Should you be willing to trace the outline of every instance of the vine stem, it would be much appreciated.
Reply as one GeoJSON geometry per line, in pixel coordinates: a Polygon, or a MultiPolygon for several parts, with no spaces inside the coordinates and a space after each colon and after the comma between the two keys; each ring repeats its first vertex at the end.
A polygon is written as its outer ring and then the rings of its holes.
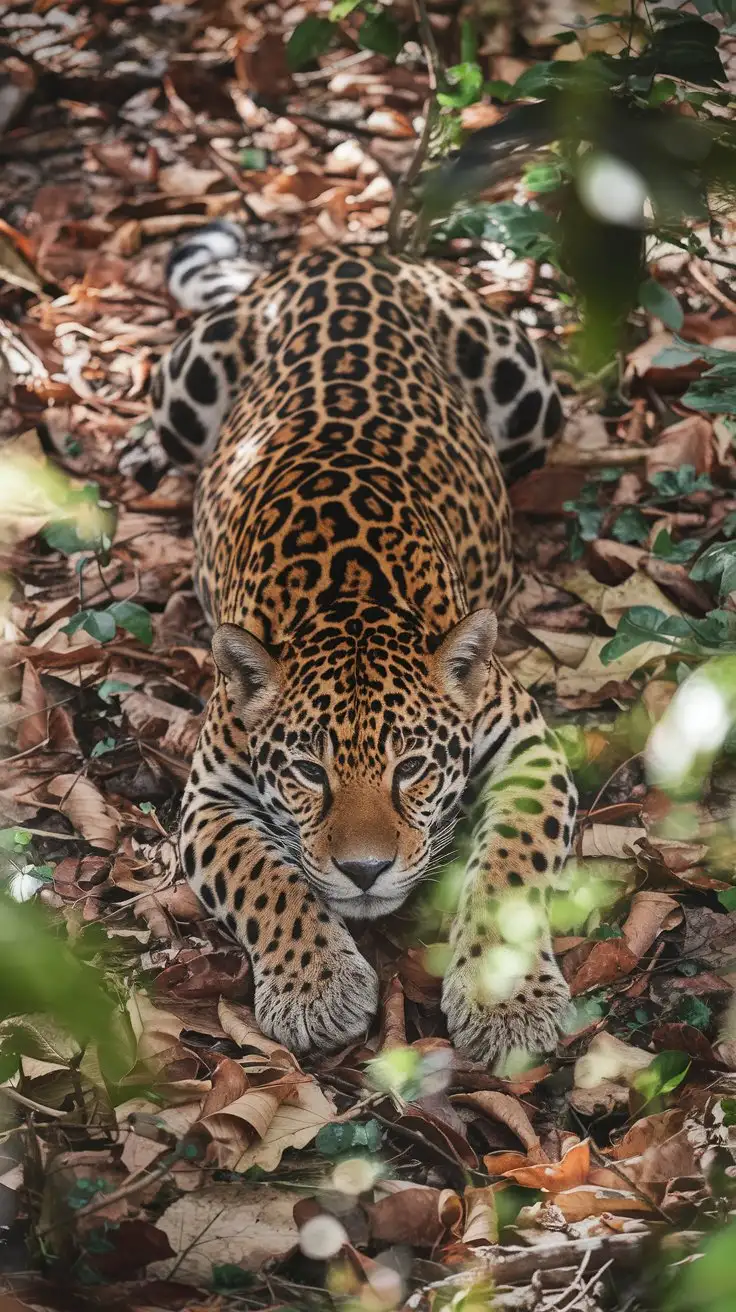
{"type": "MultiPolygon", "coordinates": [[[[413,157],[404,175],[397,184],[387,226],[389,249],[398,254],[406,243],[402,227],[402,216],[408,202],[412,188],[428,155],[431,137],[439,115],[439,105],[437,99],[437,90],[443,79],[443,68],[430,20],[425,0],[413,0],[420,38],[428,68],[429,94],[424,109],[424,127],[413,157]]],[[[416,249],[422,234],[418,222],[412,242],[412,249],[416,249]]]]}

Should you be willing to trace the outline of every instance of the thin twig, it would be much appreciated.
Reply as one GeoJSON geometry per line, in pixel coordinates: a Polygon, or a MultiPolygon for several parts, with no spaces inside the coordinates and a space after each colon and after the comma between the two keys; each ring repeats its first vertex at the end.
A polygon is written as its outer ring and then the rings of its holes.
{"type": "Polygon", "coordinates": [[[171,1171],[177,1154],[167,1154],[166,1159],[149,1173],[138,1173],[116,1190],[103,1194],[75,1212],[75,1218],[85,1218],[107,1207],[133,1195],[162,1179],[171,1171]]]}
{"type": "MultiPolygon", "coordinates": [[[[442,65],[426,7],[425,0],[414,0],[419,33],[427,64],[429,83],[429,95],[424,108],[424,127],[412,160],[404,175],[396,187],[387,225],[389,246],[396,254],[403,248],[402,216],[408,202],[412,188],[422,168],[428,153],[433,132],[439,116],[439,105],[437,99],[437,90],[443,79],[442,65]]],[[[417,222],[412,243],[413,250],[419,243],[423,230],[417,222]]]]}
{"type": "Polygon", "coordinates": [[[23,1108],[51,1118],[57,1119],[65,1117],[67,1113],[58,1109],[55,1109],[35,1101],[20,1093],[12,1087],[4,1086],[1,1093],[10,1101],[15,1103],[23,1108]]]}

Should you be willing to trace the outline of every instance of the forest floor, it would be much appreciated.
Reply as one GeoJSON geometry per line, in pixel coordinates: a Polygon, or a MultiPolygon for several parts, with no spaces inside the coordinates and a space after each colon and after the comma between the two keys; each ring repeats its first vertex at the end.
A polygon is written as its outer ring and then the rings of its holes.
{"type": "MultiPolygon", "coordinates": [[[[725,768],[698,803],[679,811],[645,776],[644,747],[683,675],[660,642],[634,647],[603,666],[598,655],[631,605],[699,620],[717,604],[709,583],[690,578],[689,556],[736,518],[736,452],[732,425],[686,408],[680,397],[702,366],[656,363],[673,334],[642,310],[617,374],[581,387],[563,361],[573,316],[552,269],[478,243],[454,241],[432,251],[541,339],[565,391],[569,428],[548,466],[513,488],[521,582],[502,621],[502,655],[565,736],[582,795],[575,849],[580,892],[559,915],[555,947],[576,1004],[575,1022],[553,1056],[530,1069],[495,1074],[454,1054],[445,1036],[432,950],[441,920],[407,911],[361,937],[385,984],[381,1011],[369,1040],[320,1062],[302,1062],[259,1034],[251,1012],[247,959],[217,928],[183,882],[161,883],[139,850],[172,826],[212,679],[207,628],[192,591],[191,479],[170,468],[157,478],[141,455],[152,368],[185,323],[165,293],[162,267],[172,241],[217,215],[266,223],[276,248],[383,243],[395,184],[412,159],[428,80],[422,63],[336,48],[302,75],[288,72],[283,37],[300,13],[232,2],[215,6],[107,4],[0,5],[13,41],[0,55],[10,125],[0,139],[0,381],[4,394],[0,510],[6,592],[2,656],[7,759],[0,784],[3,859],[16,899],[35,892],[88,962],[115,983],[133,1047],[125,1071],[111,1082],[93,1044],[84,1048],[41,1015],[16,1015],[0,1022],[0,1061],[16,1053],[1,1106],[0,1221],[5,1239],[3,1309],[309,1308],[329,1304],[364,1310],[490,1305],[513,1312],[658,1306],[650,1281],[728,1217],[736,1166],[736,1026],[728,1027],[736,958],[732,777],[725,768]],[[79,508],[103,506],[111,545],[85,550],[79,508]]],[[[694,343],[736,345],[736,306],[724,267],[670,248],[651,266],[685,313],[680,335],[694,343]]],[[[513,80],[532,59],[513,57],[499,28],[491,75],[513,80]]],[[[481,104],[462,111],[466,128],[494,121],[499,111],[481,104]]],[[[453,20],[436,12],[440,40],[453,20]]],[[[511,182],[494,199],[521,195],[511,182]]]]}

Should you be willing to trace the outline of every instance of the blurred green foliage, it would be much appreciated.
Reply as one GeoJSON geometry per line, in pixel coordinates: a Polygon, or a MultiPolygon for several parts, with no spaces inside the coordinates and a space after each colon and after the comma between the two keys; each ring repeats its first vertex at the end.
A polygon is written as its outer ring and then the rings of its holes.
{"type": "Polygon", "coordinates": [[[713,1236],[705,1243],[702,1255],[695,1260],[680,1264],[672,1274],[670,1291],[664,1302],[665,1312],[733,1312],[736,1307],[736,1263],[734,1259],[734,1246],[736,1242],[736,1223],[732,1223],[713,1236]]]}
{"type": "Polygon", "coordinates": [[[11,1017],[43,1016],[62,1028],[82,1046],[93,1040],[108,1052],[117,1029],[118,1004],[106,985],[102,971],[84,962],[80,955],[58,935],[42,907],[34,903],[18,903],[0,891],[0,1023],[4,1023],[1,1048],[5,1067],[12,1049],[12,1028],[4,1025],[11,1017]]]}

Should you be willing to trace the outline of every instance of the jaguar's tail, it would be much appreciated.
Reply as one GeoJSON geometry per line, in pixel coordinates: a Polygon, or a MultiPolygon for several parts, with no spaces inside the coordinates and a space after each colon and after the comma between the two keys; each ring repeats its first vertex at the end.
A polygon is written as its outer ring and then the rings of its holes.
{"type": "Polygon", "coordinates": [[[196,230],[171,250],[166,267],[166,278],[169,292],[182,308],[196,313],[227,304],[247,290],[257,276],[271,265],[264,242],[245,232],[238,224],[220,219],[196,230]]]}

